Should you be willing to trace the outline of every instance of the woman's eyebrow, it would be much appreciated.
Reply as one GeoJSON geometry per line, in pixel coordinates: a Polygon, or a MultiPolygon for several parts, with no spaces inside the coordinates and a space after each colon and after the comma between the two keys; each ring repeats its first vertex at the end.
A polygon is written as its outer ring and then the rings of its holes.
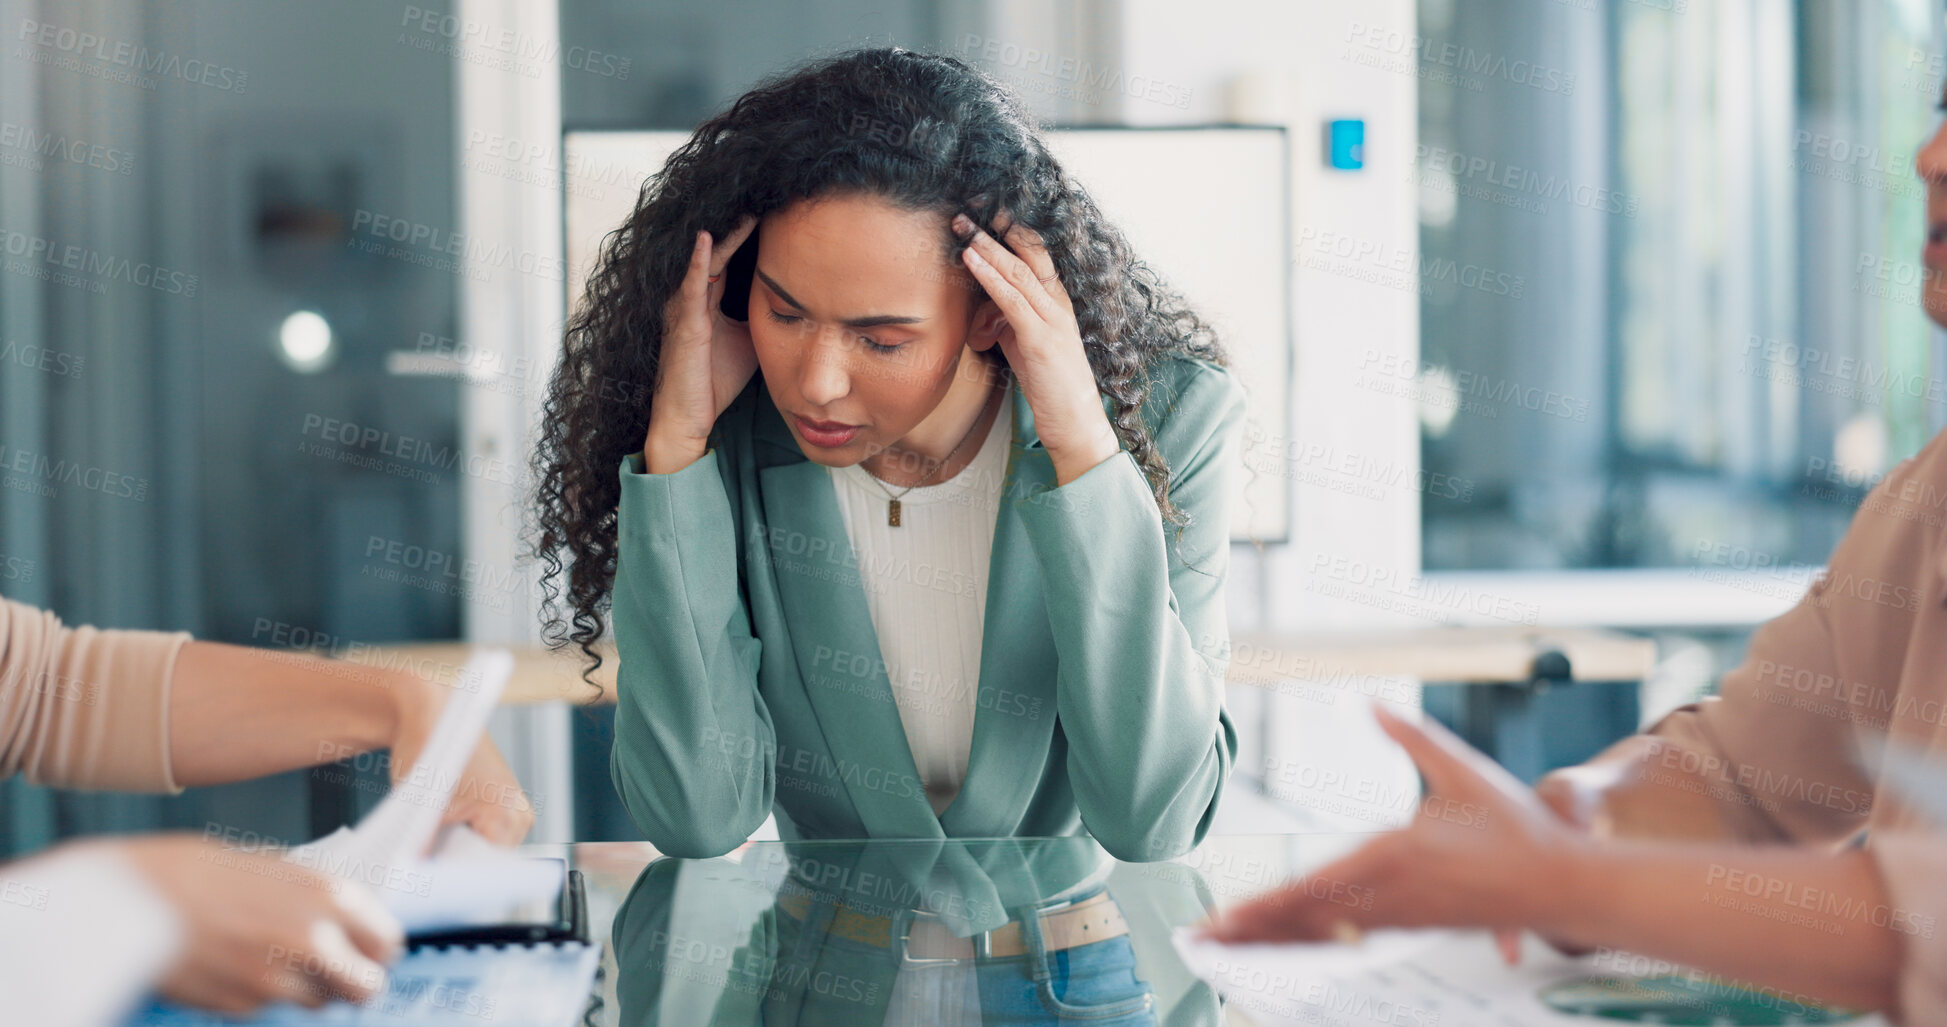
{"type": "MultiPolygon", "coordinates": [[[[839,323],[845,326],[855,328],[869,328],[890,325],[916,324],[925,322],[928,318],[908,315],[869,315],[843,319],[839,323]]],[[[770,290],[791,307],[801,310],[808,309],[761,269],[753,269],[754,273],[770,290]]]]}

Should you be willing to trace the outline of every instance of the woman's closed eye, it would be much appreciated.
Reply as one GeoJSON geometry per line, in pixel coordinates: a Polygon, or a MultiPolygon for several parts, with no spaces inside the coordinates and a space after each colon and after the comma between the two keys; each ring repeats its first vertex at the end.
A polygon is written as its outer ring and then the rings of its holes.
{"type": "MultiPolygon", "coordinates": [[[[858,336],[858,341],[870,351],[878,353],[893,353],[901,349],[903,344],[881,344],[869,336],[858,336]]],[[[772,321],[781,325],[791,325],[798,324],[803,320],[802,316],[784,314],[770,308],[767,312],[772,321]]]]}

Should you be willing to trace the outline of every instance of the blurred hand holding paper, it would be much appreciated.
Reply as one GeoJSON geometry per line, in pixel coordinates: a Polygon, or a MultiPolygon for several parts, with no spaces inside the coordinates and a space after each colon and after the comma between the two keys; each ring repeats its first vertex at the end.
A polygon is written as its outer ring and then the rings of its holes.
{"type": "Polygon", "coordinates": [[[287,853],[286,860],[369,886],[409,933],[469,925],[550,896],[562,889],[559,860],[522,858],[489,842],[462,824],[441,829],[440,820],[465,767],[478,745],[514,666],[512,655],[503,649],[477,651],[465,665],[419,758],[381,803],[354,828],[343,828],[287,853]]]}

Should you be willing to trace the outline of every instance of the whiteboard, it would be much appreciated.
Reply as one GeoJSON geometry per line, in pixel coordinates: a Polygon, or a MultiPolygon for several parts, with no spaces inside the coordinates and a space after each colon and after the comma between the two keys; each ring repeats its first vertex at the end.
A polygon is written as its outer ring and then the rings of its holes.
{"type": "MultiPolygon", "coordinates": [[[[1292,345],[1287,145],[1284,130],[1273,125],[1180,128],[1067,128],[1045,133],[1051,150],[1131,243],[1137,255],[1177,289],[1217,333],[1251,402],[1246,438],[1279,439],[1288,437],[1292,345]]],[[[624,222],[634,207],[640,178],[602,188],[578,187],[577,179],[614,180],[614,169],[657,169],[690,135],[680,131],[591,131],[566,133],[564,189],[568,305],[573,310],[603,238],[624,222]]],[[[1231,532],[1235,541],[1288,541],[1290,514],[1285,478],[1253,471],[1244,465],[1245,445],[1240,445],[1231,532]]]]}

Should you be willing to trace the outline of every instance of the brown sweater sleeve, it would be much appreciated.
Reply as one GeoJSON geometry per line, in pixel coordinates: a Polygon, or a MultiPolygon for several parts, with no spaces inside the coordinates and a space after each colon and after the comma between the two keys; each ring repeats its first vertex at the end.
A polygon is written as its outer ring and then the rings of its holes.
{"type": "Polygon", "coordinates": [[[1630,785],[1612,791],[1603,802],[1616,834],[1642,837],[1686,836],[1757,842],[1840,843],[1866,826],[1876,804],[1873,777],[1859,756],[1862,739],[1885,737],[1905,688],[1918,678],[1907,665],[1926,596],[1933,595],[1943,518],[1934,503],[1947,492],[1947,431],[1891,472],[1867,497],[1823,573],[1794,608],[1756,630],[1744,662],[1721,679],[1718,696],[1677,709],[1643,734],[1624,739],[1592,762],[1634,765],[1630,785]],[[1672,821],[1670,787],[1692,794],[1679,805],[1714,811],[1708,824],[1672,821]]]}
{"type": "Polygon", "coordinates": [[[70,788],[177,793],[169,762],[168,711],[172,670],[179,650],[192,636],[182,633],[65,627],[55,614],[0,597],[0,779],[21,771],[34,783],[70,788]]]}
{"type": "Polygon", "coordinates": [[[1900,970],[1898,1022],[1909,1024],[1947,1024],[1947,882],[1940,871],[1947,866],[1947,839],[1933,834],[1893,833],[1876,836],[1872,847],[1892,908],[1871,911],[1875,923],[1884,922],[1904,937],[1905,950],[1900,970]]]}

